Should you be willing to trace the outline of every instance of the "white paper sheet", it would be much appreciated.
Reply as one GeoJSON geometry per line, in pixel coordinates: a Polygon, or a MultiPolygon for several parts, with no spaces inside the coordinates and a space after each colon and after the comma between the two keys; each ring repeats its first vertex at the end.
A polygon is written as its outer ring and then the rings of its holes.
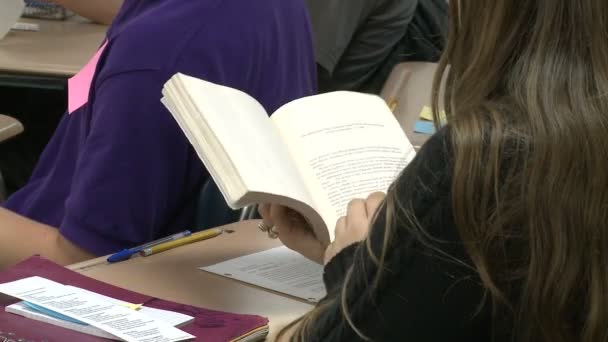
{"type": "Polygon", "coordinates": [[[324,297],[326,293],[322,277],[324,267],[311,261],[284,246],[271,249],[266,251],[244,256],[206,267],[201,267],[201,270],[224,276],[282,293],[314,302],[318,301],[324,297]]]}
{"type": "Polygon", "coordinates": [[[41,277],[31,277],[0,285],[0,292],[43,307],[99,328],[112,335],[129,342],[168,342],[188,340],[195,337],[166,323],[151,318],[135,310],[103,300],[96,296],[89,295],[85,292],[76,290],[72,287],[66,286],[41,277]]]}
{"type": "Polygon", "coordinates": [[[22,15],[25,6],[23,0],[2,0],[0,3],[0,40],[5,36],[22,15]]]}
{"type": "MultiPolygon", "coordinates": [[[[4,311],[22,316],[27,318],[36,320],[87,334],[108,339],[115,339],[113,335],[91,325],[85,325],[68,321],[58,318],[36,311],[23,303],[25,302],[19,302],[6,307],[4,311]]],[[[175,312],[142,306],[138,311],[144,315],[149,317],[166,323],[172,326],[179,327],[184,325],[193,321],[194,317],[175,312]]],[[[124,303],[113,298],[109,297],[80,288],[69,286],[65,286],[76,291],[81,291],[91,296],[94,296],[103,300],[120,305],[124,305],[124,303]]]]}

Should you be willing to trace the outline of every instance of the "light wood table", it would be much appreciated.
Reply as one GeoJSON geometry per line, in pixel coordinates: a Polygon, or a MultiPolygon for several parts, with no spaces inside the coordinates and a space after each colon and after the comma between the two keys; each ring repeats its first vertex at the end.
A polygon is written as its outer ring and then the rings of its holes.
{"type": "Polygon", "coordinates": [[[226,228],[234,232],[148,257],[136,257],[124,262],[109,265],[101,258],[70,266],[74,270],[90,277],[121,287],[148,295],[178,302],[212,309],[245,314],[255,314],[267,317],[270,321],[270,333],[269,340],[273,341],[278,331],[285,325],[311,309],[311,305],[303,301],[237,281],[202,271],[197,268],[241,256],[269,249],[280,245],[279,240],[271,240],[257,229],[258,221],[246,221],[226,226],[226,228]]]}
{"type": "Polygon", "coordinates": [[[36,32],[30,31],[10,31],[0,42],[0,83],[7,85],[47,87],[47,83],[52,84],[58,80],[63,80],[77,73],[91,57],[104,39],[107,26],[95,24],[80,17],[73,17],[64,21],[32,19],[21,18],[20,22],[35,23],[40,26],[40,30],[36,32]]]}

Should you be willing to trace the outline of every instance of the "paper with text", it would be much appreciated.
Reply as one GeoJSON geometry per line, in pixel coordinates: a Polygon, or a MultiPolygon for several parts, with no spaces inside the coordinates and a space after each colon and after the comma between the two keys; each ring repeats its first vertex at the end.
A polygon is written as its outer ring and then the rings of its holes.
{"type": "MultiPolygon", "coordinates": [[[[57,316],[54,312],[51,314],[37,310],[28,305],[24,302],[19,302],[6,307],[4,311],[57,326],[91,335],[109,339],[115,339],[113,335],[91,325],[86,324],[79,321],[69,321],[57,316]]],[[[193,321],[194,317],[175,312],[142,306],[139,312],[149,317],[166,323],[178,327],[193,321]]],[[[124,302],[100,294],[76,287],[66,286],[76,291],[81,291],[89,295],[120,305],[125,306],[124,302]]]]}
{"type": "Polygon", "coordinates": [[[312,302],[317,302],[325,296],[326,292],[323,280],[323,266],[307,259],[298,253],[283,246],[233,259],[207,267],[201,267],[201,270],[235,279],[244,282],[303,299],[312,302]]]}
{"type": "Polygon", "coordinates": [[[315,195],[315,202],[320,204],[319,211],[325,222],[332,241],[336,221],[346,213],[347,205],[350,200],[357,198],[364,198],[376,191],[385,192],[398,175],[415,156],[416,152],[388,107],[380,97],[347,92],[337,92],[327,96],[322,95],[301,99],[282,108],[272,116],[272,120],[279,129],[309,187],[315,195]]]}
{"type": "Polygon", "coordinates": [[[76,290],[72,287],[63,285],[41,277],[31,277],[0,285],[0,292],[5,294],[37,305],[96,327],[116,337],[129,342],[168,342],[188,340],[195,337],[164,322],[160,322],[141,313],[120,305],[89,295],[85,292],[76,290]]]}

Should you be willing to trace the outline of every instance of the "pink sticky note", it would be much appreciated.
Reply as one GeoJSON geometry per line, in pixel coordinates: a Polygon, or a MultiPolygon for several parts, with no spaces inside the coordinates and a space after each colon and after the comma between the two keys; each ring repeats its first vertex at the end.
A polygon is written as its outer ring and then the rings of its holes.
{"type": "Polygon", "coordinates": [[[81,107],[88,102],[89,93],[94,75],[99,59],[107,44],[107,40],[84,67],[74,76],[68,80],[68,113],[70,114],[81,107]]]}

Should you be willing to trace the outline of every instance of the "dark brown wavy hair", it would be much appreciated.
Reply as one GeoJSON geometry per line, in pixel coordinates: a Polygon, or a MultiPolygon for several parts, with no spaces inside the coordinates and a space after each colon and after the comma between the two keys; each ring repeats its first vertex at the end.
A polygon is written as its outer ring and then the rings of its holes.
{"type": "MultiPolygon", "coordinates": [[[[495,321],[510,316],[513,340],[556,342],[569,341],[608,342],[608,0],[451,0],[448,41],[436,75],[433,95],[436,110],[441,79],[447,74],[444,100],[453,152],[453,181],[451,192],[455,222],[461,238],[494,308],[495,321]]],[[[386,209],[385,246],[379,255],[374,255],[368,238],[365,254],[378,265],[375,279],[357,279],[371,273],[356,271],[354,264],[347,274],[342,293],[326,299],[296,325],[293,341],[308,341],[315,328],[316,318],[339,307],[343,318],[357,332],[364,337],[350,317],[347,288],[349,282],[369,281],[373,286],[383,275],[382,270],[398,217],[410,218],[410,227],[417,225],[395,192],[390,190],[384,205],[386,209]]]]}

